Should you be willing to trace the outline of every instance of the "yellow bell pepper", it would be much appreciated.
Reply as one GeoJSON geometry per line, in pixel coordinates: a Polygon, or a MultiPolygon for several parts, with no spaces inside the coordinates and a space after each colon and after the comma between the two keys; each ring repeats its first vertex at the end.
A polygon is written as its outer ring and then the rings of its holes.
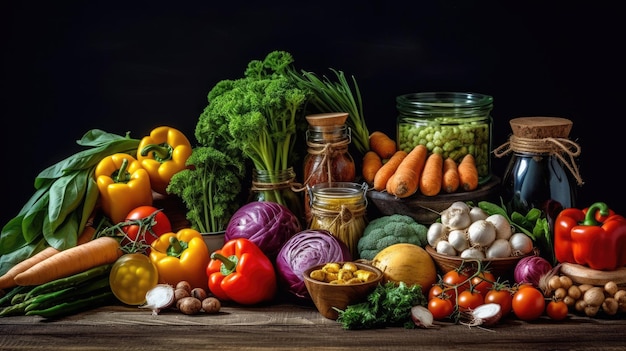
{"type": "Polygon", "coordinates": [[[175,286],[179,282],[184,280],[189,282],[192,287],[208,288],[208,278],[206,270],[210,260],[209,252],[201,234],[196,230],[189,228],[184,228],[175,233],[172,232],[163,234],[151,244],[150,258],[157,268],[159,277],[159,283],[168,284],[175,286]]]}
{"type": "Polygon", "coordinates": [[[174,128],[166,126],[161,126],[152,130],[149,136],[145,136],[140,142],[137,153],[137,159],[147,171],[149,175],[153,190],[158,193],[165,195],[167,194],[166,189],[173,175],[178,172],[186,168],[186,162],[192,152],[192,147],[190,142],[186,136],[180,131],[174,128]]]}
{"type": "Polygon", "coordinates": [[[99,191],[103,213],[108,216],[113,223],[118,223],[124,221],[129,212],[137,207],[145,205],[152,205],[153,199],[150,179],[146,170],[142,168],[139,162],[131,155],[123,153],[116,153],[102,159],[97,165],[94,173],[99,191]]]}

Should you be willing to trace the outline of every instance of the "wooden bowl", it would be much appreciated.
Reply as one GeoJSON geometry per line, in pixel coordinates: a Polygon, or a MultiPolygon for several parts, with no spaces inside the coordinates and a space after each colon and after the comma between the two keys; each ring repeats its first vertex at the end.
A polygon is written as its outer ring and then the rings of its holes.
{"type": "MultiPolygon", "coordinates": [[[[482,267],[491,272],[495,277],[512,278],[515,267],[522,258],[534,254],[532,253],[527,255],[503,258],[497,258],[480,260],[482,267]]],[[[466,260],[457,256],[453,256],[437,253],[435,249],[428,244],[425,249],[428,252],[435,262],[436,267],[444,274],[450,271],[458,269],[463,263],[464,266],[476,270],[478,267],[478,261],[466,260]]]]}
{"type": "Polygon", "coordinates": [[[365,301],[367,297],[376,287],[382,280],[384,273],[377,268],[367,264],[354,262],[358,268],[370,271],[376,273],[376,278],[367,282],[354,284],[333,284],[320,281],[311,278],[310,273],[315,270],[322,268],[325,264],[316,265],[306,270],[303,274],[305,285],[310,296],[317,309],[324,317],[335,320],[338,318],[338,313],[334,308],[344,310],[347,306],[359,303],[365,301]]]}
{"type": "Polygon", "coordinates": [[[366,193],[368,200],[375,208],[368,208],[368,213],[375,213],[376,211],[383,215],[401,214],[410,216],[418,222],[425,225],[429,225],[435,222],[440,217],[440,213],[456,201],[461,201],[465,202],[472,201],[476,203],[480,201],[487,201],[499,203],[500,199],[500,178],[493,176],[490,180],[475,190],[470,192],[460,192],[449,194],[441,194],[434,196],[425,196],[419,193],[406,198],[398,198],[385,192],[371,190],[366,193]]]}

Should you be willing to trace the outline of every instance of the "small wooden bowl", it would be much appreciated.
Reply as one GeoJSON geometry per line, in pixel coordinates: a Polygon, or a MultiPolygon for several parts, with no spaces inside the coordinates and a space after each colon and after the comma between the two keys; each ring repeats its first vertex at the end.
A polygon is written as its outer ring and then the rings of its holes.
{"type": "Polygon", "coordinates": [[[377,278],[367,282],[354,284],[332,284],[315,280],[310,277],[310,273],[315,270],[323,268],[324,264],[315,265],[306,270],[303,274],[305,285],[313,302],[318,310],[324,317],[334,320],[338,319],[338,312],[332,308],[343,310],[348,306],[365,301],[367,297],[376,287],[382,280],[384,273],[377,268],[367,264],[355,262],[358,268],[374,272],[377,278]]]}
{"type": "MultiPolygon", "coordinates": [[[[435,262],[436,267],[444,274],[450,271],[458,269],[463,263],[466,268],[478,269],[478,264],[476,261],[466,260],[457,256],[451,256],[438,253],[434,248],[429,245],[425,248],[435,262]]],[[[519,256],[503,258],[497,258],[481,260],[482,269],[483,268],[491,272],[496,277],[500,277],[509,278],[513,277],[515,267],[520,260],[524,257],[534,254],[534,253],[523,256],[519,256]]]]}

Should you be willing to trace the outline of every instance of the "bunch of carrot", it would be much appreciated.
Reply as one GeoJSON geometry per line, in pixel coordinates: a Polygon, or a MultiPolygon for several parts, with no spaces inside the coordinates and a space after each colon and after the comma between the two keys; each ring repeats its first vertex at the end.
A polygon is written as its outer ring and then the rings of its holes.
{"type": "Polygon", "coordinates": [[[365,181],[378,191],[384,191],[398,198],[408,197],[419,191],[426,196],[434,196],[442,192],[449,193],[460,191],[472,191],[478,187],[478,173],[473,155],[468,154],[458,163],[451,158],[443,159],[442,155],[437,153],[429,153],[425,145],[417,145],[409,152],[398,150],[395,141],[384,133],[376,130],[370,136],[370,150],[363,156],[362,174],[365,181]]]}

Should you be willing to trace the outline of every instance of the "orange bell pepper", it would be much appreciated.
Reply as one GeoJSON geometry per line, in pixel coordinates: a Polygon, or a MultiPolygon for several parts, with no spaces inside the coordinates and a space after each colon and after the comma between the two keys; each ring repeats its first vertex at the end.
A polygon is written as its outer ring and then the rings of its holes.
{"type": "Polygon", "coordinates": [[[270,301],[274,297],[277,290],[277,279],[273,264],[257,245],[245,238],[237,238],[226,242],[222,249],[211,253],[211,260],[206,270],[209,281],[209,290],[219,299],[226,301],[233,301],[240,304],[250,305],[270,301]]]}

